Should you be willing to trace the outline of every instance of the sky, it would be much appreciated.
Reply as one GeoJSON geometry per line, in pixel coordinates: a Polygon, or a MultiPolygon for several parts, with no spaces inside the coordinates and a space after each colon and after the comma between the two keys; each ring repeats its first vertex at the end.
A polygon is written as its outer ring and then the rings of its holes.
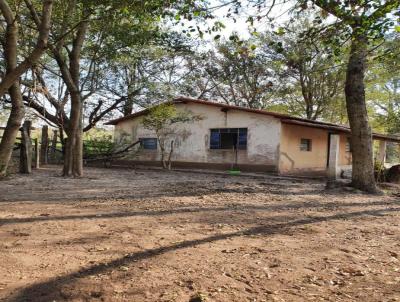
{"type": "MultiPolygon", "coordinates": [[[[228,39],[235,32],[240,38],[245,39],[250,37],[250,25],[247,21],[247,17],[257,15],[257,9],[251,6],[243,6],[243,7],[239,15],[235,15],[235,20],[231,17],[225,17],[228,13],[230,6],[225,6],[213,12],[216,19],[209,19],[204,22],[196,23],[196,21],[190,21],[183,22],[183,25],[178,25],[176,30],[181,30],[190,26],[191,25],[195,26],[197,23],[203,29],[210,27],[217,21],[221,22],[226,26],[221,31],[211,34],[206,34],[203,39],[207,41],[211,42],[217,34],[223,38],[228,39]]],[[[293,6],[295,2],[291,0],[290,1],[280,0],[282,1],[277,1],[269,15],[275,21],[271,22],[266,18],[264,18],[259,21],[255,21],[254,26],[259,32],[265,31],[270,28],[271,25],[278,27],[289,20],[289,11],[293,6]]],[[[218,0],[210,0],[210,4],[209,7],[216,7],[222,2],[218,0]]],[[[261,11],[261,14],[265,13],[269,8],[267,7],[261,11]]]]}

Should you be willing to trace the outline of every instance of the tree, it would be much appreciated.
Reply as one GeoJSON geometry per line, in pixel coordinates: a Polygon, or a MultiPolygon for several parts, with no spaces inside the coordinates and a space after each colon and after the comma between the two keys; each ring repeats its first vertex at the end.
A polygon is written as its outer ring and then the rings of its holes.
{"type": "MultiPolygon", "coordinates": [[[[79,64],[79,84],[78,88],[82,105],[83,132],[89,131],[102,119],[108,116],[115,110],[121,107],[131,95],[118,94],[113,92],[116,96],[110,94],[106,83],[117,80],[109,75],[113,73],[108,70],[114,65],[108,63],[117,55],[111,50],[128,47],[120,42],[115,42],[119,35],[113,36],[116,29],[107,25],[99,26],[95,21],[91,21],[91,29],[87,31],[87,35],[80,51],[81,54],[74,64],[79,64]]],[[[67,25],[64,21],[61,32],[54,31],[54,35],[63,36],[64,42],[57,44],[57,48],[51,47],[50,56],[43,61],[40,68],[36,68],[30,79],[21,82],[26,88],[23,96],[25,105],[31,108],[52,126],[60,129],[59,133],[62,143],[65,130],[68,137],[68,130],[71,123],[71,116],[68,112],[72,86],[69,80],[70,73],[72,40],[80,22],[67,25]],[[72,29],[64,29],[72,25],[72,29]],[[64,34],[65,30],[68,34],[64,34]]],[[[135,35],[141,35],[145,36],[148,32],[140,32],[142,24],[138,28],[124,27],[126,31],[135,30],[135,35]]],[[[58,14],[66,13],[58,10],[58,14]]],[[[140,41],[144,41],[143,36],[140,41]]]]}
{"type": "MultiPolygon", "coordinates": [[[[331,15],[337,19],[335,26],[339,26],[345,36],[349,39],[351,44],[349,58],[347,64],[345,87],[346,104],[349,121],[352,133],[351,137],[353,161],[352,178],[352,185],[357,188],[369,192],[377,192],[374,174],[374,170],[372,136],[368,115],[365,97],[365,85],[364,81],[368,52],[370,47],[374,45],[374,41],[378,40],[395,24],[394,19],[390,14],[399,14],[400,4],[399,0],[395,0],[377,1],[379,0],[345,2],[334,0],[313,0],[312,2],[326,13],[331,15]]],[[[333,39],[334,43],[339,40],[333,39]]]]}
{"type": "Polygon", "coordinates": [[[261,39],[263,43],[261,47],[267,59],[266,64],[275,71],[274,73],[280,84],[277,88],[278,101],[279,105],[286,107],[288,112],[295,115],[304,117],[308,119],[315,120],[322,118],[329,121],[337,121],[335,117],[341,115],[341,106],[337,106],[344,98],[342,93],[344,85],[344,69],[338,60],[326,52],[319,37],[309,36],[304,34],[312,27],[307,16],[303,17],[299,17],[296,21],[285,24],[280,29],[261,35],[261,39]]]}
{"type": "Polygon", "coordinates": [[[174,149],[174,137],[179,134],[175,126],[179,124],[192,122],[201,118],[188,112],[179,112],[174,105],[170,103],[163,103],[149,109],[149,113],[143,118],[142,123],[144,128],[155,132],[159,146],[160,146],[162,167],[165,169],[171,169],[171,162],[174,149]]]}
{"type": "Polygon", "coordinates": [[[157,32],[157,27],[154,28],[154,24],[158,24],[163,17],[174,16],[181,13],[189,16],[191,11],[200,9],[195,1],[189,0],[164,1],[154,0],[138,2],[134,0],[116,1],[109,0],[101,1],[65,0],[58,8],[60,18],[52,36],[60,38],[50,48],[50,53],[57,63],[62,78],[66,86],[70,100],[70,113],[69,122],[65,130],[68,136],[64,161],[63,175],[68,176],[82,176],[83,172],[82,147],[83,115],[83,102],[85,98],[83,88],[81,76],[81,65],[86,49],[94,48],[96,52],[102,50],[92,42],[101,37],[105,42],[104,48],[108,53],[113,52],[118,53],[135,40],[137,31],[143,33],[142,29],[149,27],[157,32]]]}
{"type": "MultiPolygon", "coordinates": [[[[398,135],[400,134],[400,62],[398,56],[398,50],[400,45],[399,34],[395,34],[388,37],[383,46],[379,49],[375,55],[375,59],[370,63],[370,67],[366,75],[366,97],[373,120],[372,121],[374,128],[378,129],[387,133],[398,135]]],[[[399,148],[398,144],[392,143],[388,143],[386,153],[387,162],[399,163],[399,148]]]]}
{"type": "Polygon", "coordinates": [[[151,65],[145,58],[145,52],[132,47],[129,55],[122,54],[110,61],[107,65],[105,88],[107,92],[120,98],[125,97],[125,99],[120,109],[124,117],[125,116],[132,114],[134,109],[135,104],[139,103],[138,96],[147,85],[148,71],[152,70],[151,65]]]}
{"type": "Polygon", "coordinates": [[[26,6],[30,8],[31,16],[25,10],[21,9],[22,6],[15,6],[16,10],[14,12],[8,2],[4,0],[0,0],[0,10],[4,19],[5,26],[5,35],[1,42],[3,47],[6,69],[2,76],[2,80],[0,84],[0,97],[4,96],[8,89],[11,105],[11,110],[3,136],[0,143],[0,177],[5,175],[11,155],[14,143],[24,116],[24,108],[20,85],[19,81],[19,77],[35,64],[46,50],[50,28],[50,23],[52,12],[53,0],[43,0],[41,18],[37,15],[36,8],[29,0],[25,0],[26,6]],[[36,45],[32,47],[28,46],[30,50],[26,54],[22,49],[25,47],[20,47],[21,42],[19,38],[20,32],[20,19],[23,16],[27,17],[22,26],[24,31],[30,31],[31,25],[28,20],[35,19],[36,29],[38,37],[36,45]],[[22,62],[18,62],[21,56],[26,57],[22,62]]]}
{"type": "Polygon", "coordinates": [[[207,60],[204,76],[208,78],[212,84],[212,88],[208,93],[209,97],[215,98],[229,104],[257,109],[262,109],[271,104],[273,93],[273,74],[266,61],[263,53],[258,50],[253,43],[258,42],[251,39],[239,45],[231,41],[223,41],[217,44],[216,51],[211,51],[206,55],[207,60]]]}
{"type": "Polygon", "coordinates": [[[390,37],[379,51],[374,55],[378,58],[371,62],[369,70],[366,75],[366,98],[373,112],[374,121],[374,126],[390,134],[400,134],[400,128],[400,62],[398,57],[398,53],[393,53],[393,49],[399,49],[400,45],[399,38],[400,38],[400,34],[397,34],[390,37]]]}
{"type": "MultiPolygon", "coordinates": [[[[343,43],[350,42],[349,58],[346,67],[345,92],[347,113],[352,134],[351,138],[353,159],[352,184],[355,188],[369,192],[377,192],[374,176],[374,169],[372,143],[372,135],[365,98],[365,87],[364,78],[366,69],[367,57],[371,48],[377,47],[378,41],[390,30],[399,30],[398,19],[400,12],[400,5],[399,0],[376,0],[366,1],[358,0],[350,1],[328,0],[314,0],[310,1],[298,0],[294,8],[298,11],[311,11],[315,15],[314,30],[308,33],[318,35],[325,40],[327,47],[331,48],[335,54],[340,55],[343,43]],[[331,18],[327,18],[330,14],[331,18]]],[[[273,20],[270,14],[276,1],[251,1],[258,9],[254,15],[248,18],[250,24],[263,18],[273,20]]],[[[237,12],[241,7],[242,1],[237,0],[232,2],[225,2],[225,4],[233,3],[237,12]]]]}
{"type": "Polygon", "coordinates": [[[105,66],[105,74],[104,89],[107,94],[125,98],[120,110],[124,116],[131,114],[136,107],[146,108],[155,103],[175,97],[180,94],[184,89],[184,84],[187,78],[192,72],[193,68],[188,67],[187,62],[193,53],[188,45],[188,39],[173,31],[164,30],[159,37],[155,36],[152,45],[147,47],[132,45],[123,52],[110,59],[105,66]],[[174,40],[172,44],[170,40],[174,40]]]}
{"type": "MultiPolygon", "coordinates": [[[[66,0],[59,3],[56,9],[58,17],[57,22],[53,28],[52,36],[57,37],[50,45],[49,50],[49,54],[56,61],[60,76],[65,85],[67,98],[70,102],[70,111],[68,121],[64,121],[65,125],[64,129],[67,135],[67,142],[65,148],[63,174],[65,176],[82,176],[83,172],[83,147],[82,143],[83,123],[83,102],[94,93],[95,87],[86,92],[85,87],[86,78],[83,78],[84,73],[81,67],[81,62],[85,55],[85,52],[93,49],[91,43],[97,41],[104,39],[103,34],[112,32],[109,28],[113,29],[118,25],[122,25],[117,20],[125,14],[125,9],[129,11],[129,5],[133,3],[115,3],[112,1],[104,1],[100,3],[93,1],[66,0]],[[101,23],[100,20],[107,20],[111,23],[101,23]]],[[[95,65],[96,55],[89,58],[94,63],[89,65],[89,71],[95,65]]],[[[94,52],[98,53],[100,48],[94,47],[94,52]]]]}
{"type": "MultiPolygon", "coordinates": [[[[88,133],[101,119],[113,117],[119,110],[125,116],[131,114],[135,108],[146,108],[157,102],[163,101],[179,95],[185,88],[181,83],[186,83],[186,79],[195,67],[187,68],[186,64],[192,53],[188,46],[189,40],[176,32],[165,29],[159,32],[149,33],[149,28],[135,28],[136,38],[131,38],[123,43],[119,38],[120,34],[114,36],[114,30],[109,33],[103,31],[97,32],[93,30],[89,31],[90,36],[84,45],[83,56],[80,61],[81,71],[80,87],[83,103],[83,132],[88,133]],[[136,45],[146,41],[151,45],[145,47],[136,45]],[[118,49],[114,53],[111,49],[118,49]]],[[[27,88],[23,96],[25,105],[31,108],[52,126],[60,129],[61,142],[63,139],[63,133],[70,123],[70,119],[67,112],[69,101],[69,93],[58,69],[57,63],[50,59],[42,63],[42,68],[36,68],[31,79],[22,81],[23,85],[27,88]]]]}
{"type": "MultiPolygon", "coordinates": [[[[23,17],[26,12],[22,6],[16,5],[11,5],[5,0],[0,0],[0,9],[4,19],[6,31],[5,39],[2,42],[6,57],[5,59],[7,64],[11,64],[10,60],[15,60],[14,67],[7,70],[2,75],[2,79],[0,83],[0,98],[4,95],[19,78],[23,74],[38,61],[44,52],[47,46],[49,32],[53,5],[53,0],[44,0],[42,6],[42,16],[37,24],[37,43],[28,54],[23,54],[24,58],[23,62],[18,63],[17,60],[12,58],[18,54],[18,50],[20,27],[20,13],[23,17]],[[13,12],[12,7],[14,7],[18,11],[13,12]]],[[[28,18],[37,16],[36,10],[33,4],[28,0],[23,0],[28,7],[32,7],[33,16],[25,15],[28,18]]],[[[25,30],[29,29],[31,25],[25,24],[25,30]]]]}

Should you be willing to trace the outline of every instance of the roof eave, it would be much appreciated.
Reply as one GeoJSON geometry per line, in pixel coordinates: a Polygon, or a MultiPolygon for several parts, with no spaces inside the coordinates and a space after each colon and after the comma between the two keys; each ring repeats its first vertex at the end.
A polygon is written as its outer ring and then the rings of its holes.
{"type": "MultiPolygon", "coordinates": [[[[307,122],[295,120],[286,119],[282,119],[281,122],[287,124],[293,124],[306,127],[314,128],[318,128],[322,129],[336,131],[334,132],[346,133],[350,134],[352,130],[348,127],[338,125],[334,125],[324,124],[313,122],[307,122]]],[[[377,140],[381,140],[393,142],[400,143],[400,137],[396,136],[383,134],[379,133],[372,133],[372,135],[373,139],[377,140]]]]}
{"type": "Polygon", "coordinates": [[[126,120],[130,120],[131,119],[145,114],[148,113],[148,109],[144,109],[144,110],[131,114],[126,116],[109,121],[103,124],[106,125],[116,125],[121,122],[126,120]]]}
{"type": "MultiPolygon", "coordinates": [[[[282,123],[300,125],[308,127],[324,129],[345,133],[351,133],[350,128],[346,126],[323,122],[305,119],[303,118],[295,117],[285,114],[271,112],[263,110],[247,108],[225,104],[213,102],[205,100],[195,99],[190,98],[181,96],[174,99],[171,103],[175,104],[184,103],[192,103],[212,106],[227,109],[244,111],[257,114],[261,114],[271,116],[280,119],[282,123]]],[[[130,115],[109,121],[104,125],[116,125],[121,122],[137,117],[144,115],[148,113],[149,109],[144,109],[144,110],[134,113],[130,115]]],[[[395,142],[400,143],[400,137],[388,135],[377,133],[373,133],[373,138],[379,140],[383,140],[395,142]]]]}

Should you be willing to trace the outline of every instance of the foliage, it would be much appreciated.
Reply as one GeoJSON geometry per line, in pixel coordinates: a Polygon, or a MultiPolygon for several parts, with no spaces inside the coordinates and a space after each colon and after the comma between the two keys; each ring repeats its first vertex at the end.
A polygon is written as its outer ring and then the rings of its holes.
{"type": "Polygon", "coordinates": [[[95,138],[97,139],[89,140],[84,140],[83,143],[83,151],[84,157],[85,159],[90,158],[95,158],[102,155],[106,154],[110,154],[115,148],[115,144],[111,141],[107,139],[101,138],[95,138]]]}
{"type": "Polygon", "coordinates": [[[174,148],[174,140],[176,135],[178,135],[177,129],[173,126],[180,124],[192,122],[201,119],[201,117],[194,115],[189,112],[178,111],[173,103],[163,103],[148,109],[148,112],[142,121],[144,128],[155,132],[161,151],[161,161],[164,169],[171,169],[171,161],[174,148]]]}
{"type": "Polygon", "coordinates": [[[135,109],[148,107],[158,102],[162,102],[168,99],[176,97],[182,89],[184,80],[193,70],[186,65],[187,59],[193,54],[188,47],[189,40],[173,32],[169,33],[175,38],[173,48],[167,45],[153,45],[145,47],[141,46],[130,47],[130,52],[109,61],[104,67],[105,71],[103,90],[107,93],[114,95],[119,98],[126,97],[119,109],[125,116],[131,114],[135,109]]]}
{"type": "Polygon", "coordinates": [[[96,127],[91,130],[91,131],[84,134],[83,139],[86,140],[97,140],[112,141],[112,131],[101,128],[96,127]]]}
{"type": "Polygon", "coordinates": [[[400,70],[400,62],[397,56],[390,55],[391,49],[397,49],[400,47],[399,36],[398,34],[388,38],[382,47],[376,54],[377,58],[370,63],[370,68],[367,74],[366,81],[367,85],[366,96],[368,101],[373,119],[374,127],[390,134],[400,134],[400,74],[396,71],[400,70]]]}
{"type": "Polygon", "coordinates": [[[161,135],[161,133],[166,134],[173,131],[172,126],[178,123],[187,123],[195,120],[199,118],[187,112],[178,111],[174,105],[170,103],[163,103],[153,107],[149,109],[149,113],[144,117],[142,121],[143,125],[146,129],[152,130],[161,135]]]}
{"type": "Polygon", "coordinates": [[[288,113],[314,120],[323,118],[325,120],[332,122],[339,122],[343,123],[343,118],[344,98],[343,94],[344,80],[344,71],[342,63],[344,58],[340,61],[332,57],[324,49],[321,40],[315,37],[309,36],[304,36],[304,32],[311,29],[312,25],[307,16],[303,16],[294,22],[286,24],[284,28],[277,32],[273,31],[265,33],[261,37],[263,43],[262,47],[266,57],[271,61],[271,67],[275,72],[276,78],[279,79],[279,87],[277,87],[276,97],[281,105],[286,107],[288,113]]]}
{"type": "Polygon", "coordinates": [[[208,53],[206,59],[207,61],[204,76],[210,80],[212,88],[208,94],[211,97],[219,99],[226,103],[257,109],[265,108],[271,102],[271,98],[273,94],[273,88],[274,74],[270,67],[272,62],[266,60],[264,53],[254,48],[254,43],[261,42],[256,39],[252,38],[239,45],[231,41],[220,41],[216,46],[216,50],[208,53]]]}
{"type": "Polygon", "coordinates": [[[385,168],[384,163],[383,163],[379,161],[375,161],[374,164],[374,172],[375,178],[377,182],[384,182],[386,181],[385,177],[386,173],[386,169],[385,168]]]}
{"type": "Polygon", "coordinates": [[[88,133],[84,134],[83,146],[83,150],[84,158],[91,158],[99,156],[99,155],[111,153],[116,147],[113,141],[111,132],[103,129],[95,128],[88,133]]]}
{"type": "MultiPolygon", "coordinates": [[[[400,13],[400,4],[398,0],[389,0],[385,1],[375,0],[365,2],[360,0],[355,5],[351,2],[332,1],[320,0],[314,0],[313,3],[320,8],[325,14],[329,14],[336,18],[335,27],[335,31],[339,31],[327,45],[331,45],[334,50],[338,50],[340,45],[339,39],[344,37],[351,41],[349,58],[346,67],[346,72],[345,91],[347,112],[352,133],[352,140],[353,146],[352,153],[353,157],[352,178],[352,186],[368,192],[377,192],[374,175],[372,140],[371,130],[369,122],[365,96],[365,73],[369,47],[374,47],[397,22],[392,16],[400,13]]],[[[330,27],[331,32],[334,27],[330,27]]]]}

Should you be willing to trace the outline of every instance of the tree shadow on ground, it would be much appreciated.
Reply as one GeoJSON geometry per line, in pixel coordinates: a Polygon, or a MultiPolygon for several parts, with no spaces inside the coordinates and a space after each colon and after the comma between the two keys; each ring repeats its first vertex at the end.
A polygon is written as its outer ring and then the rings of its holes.
{"type": "Polygon", "coordinates": [[[159,255],[195,246],[233,238],[240,236],[246,236],[257,235],[268,236],[278,234],[283,234],[291,229],[299,226],[315,224],[316,223],[359,218],[366,216],[384,216],[391,213],[400,212],[400,207],[391,207],[391,208],[368,210],[344,213],[339,213],[328,216],[317,216],[298,219],[292,221],[259,226],[240,231],[210,236],[202,239],[190,240],[130,254],[109,262],[92,265],[92,266],[39,283],[30,286],[5,299],[10,302],[32,301],[36,302],[40,302],[58,300],[63,299],[60,295],[61,289],[65,286],[74,286],[79,279],[99,274],[109,273],[114,269],[119,267],[128,265],[134,262],[146,259],[150,259],[159,255]]]}
{"type": "MultiPolygon", "coordinates": [[[[168,182],[160,184],[149,184],[136,187],[135,186],[107,187],[103,186],[97,187],[92,187],[89,183],[86,188],[75,186],[73,190],[67,193],[59,188],[49,188],[45,190],[30,190],[19,195],[12,192],[6,193],[0,197],[0,204],[3,202],[10,203],[31,202],[47,204],[48,203],[62,202],[63,204],[70,203],[109,199],[110,198],[120,200],[158,198],[188,197],[205,196],[216,194],[240,194],[259,193],[305,195],[310,193],[315,194],[319,194],[323,191],[317,189],[305,190],[301,190],[302,184],[284,184],[274,183],[258,185],[255,183],[253,187],[246,183],[236,182],[227,182],[188,181],[184,182],[168,182]]],[[[22,191],[25,189],[20,187],[19,190],[22,191]]]]}
{"type": "Polygon", "coordinates": [[[176,214],[185,214],[230,211],[228,212],[243,211],[281,211],[301,209],[320,210],[338,210],[341,208],[362,207],[379,206],[387,206],[400,205],[400,200],[392,200],[390,201],[358,202],[339,203],[335,202],[330,203],[310,202],[301,202],[280,204],[264,205],[257,205],[236,203],[232,203],[231,205],[220,207],[197,207],[199,206],[193,207],[186,205],[182,207],[178,207],[173,209],[161,210],[139,211],[128,211],[108,213],[101,213],[81,215],[49,216],[43,216],[19,218],[0,218],[0,226],[12,224],[19,224],[39,222],[80,220],[87,219],[104,219],[125,218],[141,216],[155,217],[176,214]]]}
{"type": "Polygon", "coordinates": [[[267,175],[260,178],[247,177],[241,176],[197,174],[185,176],[189,173],[177,172],[161,173],[158,177],[154,171],[143,171],[143,175],[128,173],[112,173],[103,178],[99,170],[89,171],[89,176],[81,179],[67,179],[52,176],[53,170],[48,169],[34,173],[27,181],[24,176],[7,184],[0,197],[0,202],[31,202],[44,203],[61,202],[65,203],[90,200],[90,201],[110,198],[124,200],[163,197],[176,197],[208,195],[222,193],[249,193],[294,194],[306,194],[311,191],[315,194],[319,194],[323,184],[318,182],[295,180],[289,179],[285,180],[272,178],[267,175]],[[309,185],[307,193],[303,188],[305,181],[309,185]],[[18,190],[13,189],[18,186],[18,190]]]}
{"type": "MultiPolygon", "coordinates": [[[[32,202],[46,204],[60,202],[64,204],[80,202],[91,202],[97,200],[99,201],[108,199],[119,200],[140,200],[152,198],[164,198],[185,197],[208,196],[216,194],[265,194],[289,196],[306,196],[313,195],[336,196],[342,195],[345,196],[363,194],[345,187],[338,189],[325,189],[325,183],[308,183],[306,186],[304,183],[291,181],[263,181],[247,179],[232,179],[225,181],[190,180],[186,181],[157,183],[153,184],[143,184],[139,185],[134,183],[130,187],[126,184],[117,186],[109,185],[95,185],[83,183],[75,187],[66,193],[56,185],[52,188],[32,190],[28,188],[21,194],[16,194],[9,192],[0,197],[0,206],[2,202],[9,203],[32,202]]],[[[19,187],[20,191],[25,189],[23,187],[19,187]]]]}

